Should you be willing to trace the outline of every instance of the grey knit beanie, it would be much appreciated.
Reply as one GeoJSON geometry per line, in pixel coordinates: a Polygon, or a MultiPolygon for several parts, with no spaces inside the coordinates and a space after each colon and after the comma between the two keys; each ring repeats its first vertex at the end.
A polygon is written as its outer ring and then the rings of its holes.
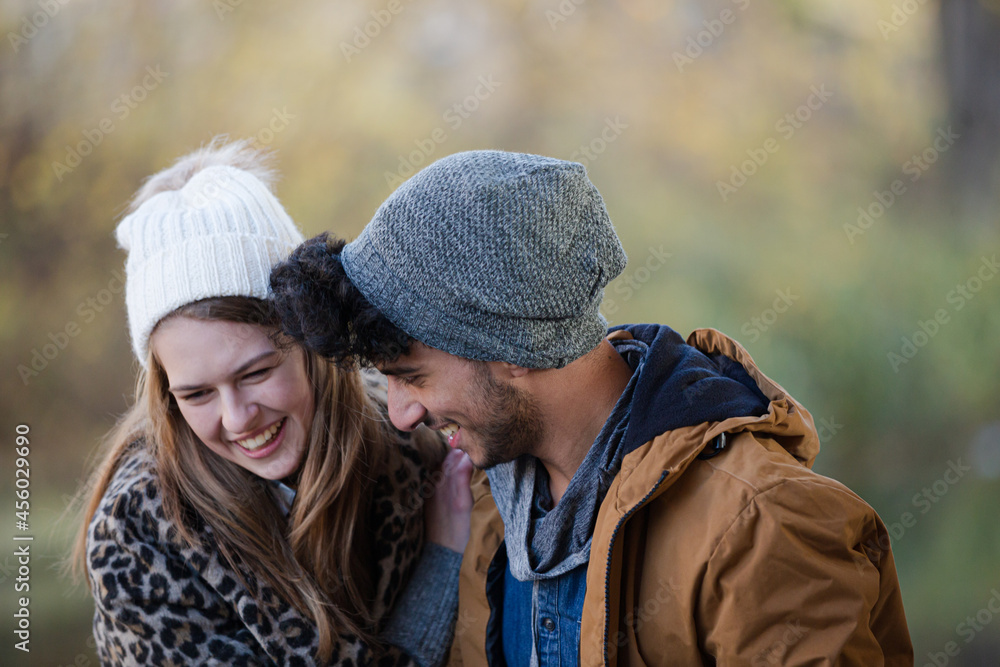
{"type": "Polygon", "coordinates": [[[607,323],[599,311],[604,287],[624,269],[627,260],[600,195],[581,164],[533,155],[493,151],[471,151],[451,155],[433,163],[406,181],[386,200],[357,239],[343,248],[341,258],[346,274],[363,295],[398,328],[424,344],[467,359],[508,362],[527,368],[560,368],[595,348],[606,334],[607,323]]]}

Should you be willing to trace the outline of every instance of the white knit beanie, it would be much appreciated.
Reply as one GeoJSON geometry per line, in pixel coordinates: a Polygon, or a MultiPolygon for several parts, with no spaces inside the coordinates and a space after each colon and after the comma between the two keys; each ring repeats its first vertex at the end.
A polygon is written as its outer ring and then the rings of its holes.
{"type": "Polygon", "coordinates": [[[268,297],[270,269],[303,241],[303,237],[274,195],[262,181],[248,171],[228,166],[210,166],[198,172],[180,189],[161,192],[148,199],[118,225],[116,235],[119,245],[129,253],[126,263],[126,305],[133,349],[141,364],[146,367],[150,333],[159,321],[181,306],[206,298],[226,296],[268,297]]]}

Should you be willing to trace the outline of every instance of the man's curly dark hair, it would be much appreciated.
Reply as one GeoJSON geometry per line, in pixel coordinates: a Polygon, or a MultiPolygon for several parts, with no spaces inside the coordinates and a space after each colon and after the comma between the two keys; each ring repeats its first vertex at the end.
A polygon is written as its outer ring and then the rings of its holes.
{"type": "Polygon", "coordinates": [[[367,366],[390,362],[408,352],[412,339],[390,321],[365,298],[346,275],[339,256],[347,242],[323,233],[299,245],[287,259],[274,267],[270,275],[272,297],[280,318],[283,332],[304,346],[344,367],[367,366]]]}

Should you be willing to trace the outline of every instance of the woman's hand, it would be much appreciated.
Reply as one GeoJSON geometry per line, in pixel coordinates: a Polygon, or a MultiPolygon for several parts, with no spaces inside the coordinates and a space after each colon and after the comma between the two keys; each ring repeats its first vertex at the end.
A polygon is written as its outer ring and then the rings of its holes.
{"type": "Polygon", "coordinates": [[[470,520],[472,501],[470,483],[473,466],[467,455],[459,450],[452,450],[447,455],[438,473],[434,493],[425,504],[425,527],[427,541],[443,546],[459,553],[464,552],[470,533],[470,520]]]}

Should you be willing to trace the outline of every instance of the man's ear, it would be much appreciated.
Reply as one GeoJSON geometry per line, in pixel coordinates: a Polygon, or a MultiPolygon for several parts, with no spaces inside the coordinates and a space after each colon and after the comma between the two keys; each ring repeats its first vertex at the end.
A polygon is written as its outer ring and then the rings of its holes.
{"type": "Polygon", "coordinates": [[[494,371],[498,376],[507,379],[514,379],[521,378],[527,375],[532,369],[527,368],[508,362],[492,362],[495,364],[494,371]]]}

